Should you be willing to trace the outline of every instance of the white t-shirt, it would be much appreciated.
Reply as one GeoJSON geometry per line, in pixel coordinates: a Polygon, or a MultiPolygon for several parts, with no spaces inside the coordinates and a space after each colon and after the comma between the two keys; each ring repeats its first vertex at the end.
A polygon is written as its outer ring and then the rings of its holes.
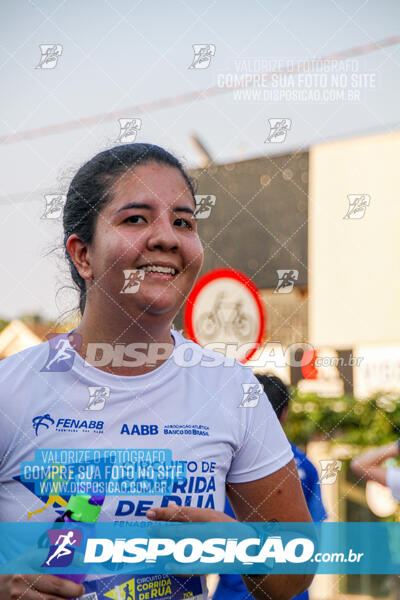
{"type": "Polygon", "coordinates": [[[390,489],[394,498],[400,502],[400,468],[388,468],[386,474],[386,484],[390,489]]]}
{"type": "Polygon", "coordinates": [[[221,364],[225,358],[219,353],[203,348],[185,338],[175,330],[171,330],[175,343],[174,350],[168,360],[151,372],[136,376],[117,376],[90,365],[70,346],[67,333],[25,350],[0,361],[0,408],[1,420],[0,453],[0,521],[52,521],[62,513],[70,494],[38,493],[34,466],[39,462],[38,454],[48,465],[66,463],[62,450],[72,449],[76,453],[79,449],[116,451],[113,456],[123,459],[117,464],[128,464],[145,457],[157,467],[166,459],[171,467],[169,479],[160,477],[154,488],[125,495],[107,495],[98,521],[146,521],[145,511],[152,506],[167,506],[170,499],[188,506],[199,506],[224,511],[225,482],[247,482],[267,476],[287,464],[294,457],[290,445],[273,410],[252,371],[237,361],[231,361],[232,366],[221,364]]]}

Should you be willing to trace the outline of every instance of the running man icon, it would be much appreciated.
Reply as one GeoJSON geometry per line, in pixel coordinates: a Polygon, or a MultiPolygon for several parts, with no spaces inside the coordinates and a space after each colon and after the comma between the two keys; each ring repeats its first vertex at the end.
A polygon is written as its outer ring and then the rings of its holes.
{"type": "Polygon", "coordinates": [[[128,599],[134,600],[134,599],[131,593],[129,585],[129,581],[124,588],[125,594],[125,600],[129,600],[128,599]]]}
{"type": "Polygon", "coordinates": [[[73,538],[75,532],[71,530],[66,534],[60,534],[55,543],[57,545],[58,545],[54,553],[49,557],[45,563],[48,566],[50,566],[50,562],[55,558],[59,559],[65,556],[73,555],[73,550],[72,550],[66,546],[76,544],[77,540],[73,538]]]}
{"type": "Polygon", "coordinates": [[[82,341],[79,335],[63,333],[59,334],[48,336],[48,344],[49,354],[44,365],[41,370],[43,372],[63,372],[71,369],[75,358],[75,351],[79,350],[82,341]]]}
{"type": "Polygon", "coordinates": [[[60,339],[55,347],[58,350],[50,361],[46,365],[47,370],[50,370],[51,365],[61,360],[71,359],[71,352],[66,350],[70,347],[69,346],[68,340],[64,339],[60,339]]]}

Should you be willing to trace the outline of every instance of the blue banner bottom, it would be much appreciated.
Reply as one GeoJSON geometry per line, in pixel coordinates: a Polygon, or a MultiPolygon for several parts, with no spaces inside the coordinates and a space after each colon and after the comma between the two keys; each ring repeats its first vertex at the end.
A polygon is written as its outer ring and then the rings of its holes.
{"type": "Polygon", "coordinates": [[[400,574],[400,523],[241,523],[237,522],[209,523],[95,523],[48,523],[0,523],[0,573],[10,573],[112,575],[139,575],[186,574],[195,575],[215,573],[277,574],[304,573],[339,574],[363,573],[368,574],[400,574]]]}

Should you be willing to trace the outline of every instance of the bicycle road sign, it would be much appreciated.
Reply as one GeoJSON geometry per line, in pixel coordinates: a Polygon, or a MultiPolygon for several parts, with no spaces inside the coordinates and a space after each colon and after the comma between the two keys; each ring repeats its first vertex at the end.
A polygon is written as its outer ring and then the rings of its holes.
{"type": "Polygon", "coordinates": [[[215,349],[225,354],[232,354],[238,361],[245,363],[252,357],[262,342],[265,330],[266,318],[264,307],[258,290],[254,283],[244,274],[238,270],[227,268],[213,269],[202,276],[196,283],[185,304],[184,316],[185,332],[189,338],[203,346],[207,344],[216,343],[215,349]]]}

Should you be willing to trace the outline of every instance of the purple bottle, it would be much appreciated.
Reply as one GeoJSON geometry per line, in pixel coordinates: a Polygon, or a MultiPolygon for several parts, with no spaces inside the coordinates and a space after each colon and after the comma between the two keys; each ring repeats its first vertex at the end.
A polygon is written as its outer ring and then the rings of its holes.
{"type": "MultiPolygon", "coordinates": [[[[72,522],[93,523],[97,522],[105,497],[104,495],[78,495],[76,496],[71,496],[64,512],[55,522],[72,522]]],[[[87,574],[62,574],[57,576],[74,582],[80,584],[85,580],[87,574]]]]}

